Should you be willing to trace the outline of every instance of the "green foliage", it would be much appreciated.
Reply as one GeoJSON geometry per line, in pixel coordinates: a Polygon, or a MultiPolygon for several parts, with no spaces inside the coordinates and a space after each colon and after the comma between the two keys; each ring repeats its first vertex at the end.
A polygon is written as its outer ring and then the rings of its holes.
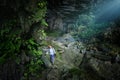
{"type": "Polygon", "coordinates": [[[34,13],[32,14],[30,19],[31,23],[35,23],[33,22],[37,23],[35,22],[41,22],[41,25],[44,26],[48,26],[48,25],[44,19],[44,18],[46,14],[47,7],[46,6],[46,1],[44,0],[39,1],[41,2],[37,2],[37,7],[34,8],[32,12],[34,13]]]}
{"type": "Polygon", "coordinates": [[[39,37],[39,40],[43,41],[46,37],[47,36],[44,30],[37,30],[36,33],[37,31],[36,35],[38,39],[39,37]]]}
{"type": "Polygon", "coordinates": [[[26,69],[24,73],[25,80],[26,80],[31,76],[33,76],[37,78],[38,77],[40,77],[41,70],[44,68],[41,66],[43,63],[39,58],[41,56],[36,56],[36,58],[32,58],[29,64],[26,65],[26,69]]]}
{"type": "Polygon", "coordinates": [[[41,56],[42,52],[38,50],[37,49],[38,45],[39,46],[35,41],[35,40],[31,38],[31,39],[26,40],[25,43],[26,47],[30,54],[33,54],[31,55],[36,57],[37,56],[41,56]]]}
{"type": "MultiPolygon", "coordinates": [[[[39,23],[41,24],[38,26],[42,28],[42,29],[37,32],[40,32],[40,36],[42,40],[45,39],[46,35],[43,29],[42,26],[48,26],[44,18],[46,13],[47,8],[46,6],[46,2],[45,0],[41,0],[29,1],[21,0],[20,2],[18,1],[13,2],[9,3],[9,5],[7,3],[9,2],[6,2],[6,4],[8,6],[4,6],[9,9],[8,7],[10,7],[11,11],[10,17],[8,16],[1,22],[4,22],[0,28],[0,64],[8,63],[6,62],[9,60],[16,62],[17,65],[21,66],[20,62],[21,63],[25,63],[24,65],[25,69],[23,68],[22,68],[24,72],[24,80],[31,80],[27,77],[31,77],[33,76],[38,77],[40,73],[40,72],[43,68],[42,66],[42,62],[40,58],[42,53],[41,49],[38,49],[38,47],[42,47],[35,41],[36,40],[32,38],[26,39],[25,36],[30,36],[28,35],[30,34],[26,35],[27,31],[30,30],[31,26],[34,26],[34,24],[39,23]],[[25,53],[25,57],[29,57],[27,62],[26,58],[23,61],[21,58],[23,53],[25,53]],[[12,11],[15,12],[16,15],[13,16],[12,13],[12,11]],[[12,6],[10,6],[12,4],[17,4],[12,6]],[[15,17],[16,19],[13,18],[15,17]],[[24,29],[26,30],[23,30],[24,29]]],[[[7,68],[10,69],[12,68],[7,68]]],[[[7,76],[7,73],[6,74],[7,76]]]]}
{"type": "Polygon", "coordinates": [[[94,21],[95,16],[91,14],[90,15],[82,14],[83,15],[79,15],[79,17],[76,23],[78,26],[81,25],[85,25],[86,26],[94,24],[95,20],[94,21]]]}
{"type": "Polygon", "coordinates": [[[44,9],[40,9],[38,8],[37,10],[32,17],[33,17],[32,20],[32,21],[39,22],[41,20],[43,19],[41,18],[45,17],[45,14],[46,10],[44,9]]]}
{"type": "MultiPolygon", "coordinates": [[[[27,80],[30,78],[28,77],[33,77],[37,78],[40,77],[41,70],[43,69],[42,65],[43,63],[40,58],[42,53],[41,48],[39,49],[37,48],[43,46],[38,44],[38,43],[34,42],[36,41],[32,38],[29,39],[24,41],[26,48],[28,51],[29,55],[31,55],[31,60],[30,58],[29,64],[28,64],[24,67],[26,67],[24,74],[25,80],[27,80]]],[[[43,27],[48,26],[48,25],[45,20],[44,18],[46,13],[47,8],[46,7],[46,1],[44,0],[39,0],[41,1],[37,2],[37,7],[32,11],[33,13],[29,21],[34,24],[35,23],[40,23],[40,25],[42,29],[36,31],[36,32],[37,39],[38,37],[41,42],[39,43],[43,42],[43,41],[46,37],[46,34],[43,28],[43,27]]],[[[45,45],[44,43],[43,45],[45,45]]]]}
{"type": "Polygon", "coordinates": [[[48,25],[45,20],[44,18],[46,14],[47,7],[46,6],[47,2],[46,4],[46,0],[34,0],[36,1],[31,2],[33,1],[28,1],[28,4],[23,4],[27,7],[23,7],[23,11],[25,9],[27,13],[24,13],[25,15],[26,16],[22,15],[20,16],[22,20],[19,21],[24,24],[23,25],[22,27],[26,27],[22,29],[24,29],[29,28],[35,24],[37,23],[41,24],[39,25],[41,28],[44,27],[48,26],[48,25]]]}
{"type": "Polygon", "coordinates": [[[40,57],[42,53],[42,51],[37,49],[38,46],[39,48],[39,46],[35,41],[33,38],[31,38],[27,40],[25,40],[18,35],[18,33],[19,35],[21,31],[17,31],[17,30],[13,32],[12,30],[6,27],[7,28],[2,29],[0,32],[1,32],[0,35],[1,39],[0,40],[1,44],[0,49],[0,62],[1,64],[6,62],[6,60],[10,59],[15,60],[15,61],[18,65],[21,61],[20,57],[17,56],[20,55],[21,55],[21,48],[19,48],[23,45],[24,45],[26,53],[28,53],[25,55],[29,55],[30,58],[30,54],[31,55],[30,64],[29,62],[26,66],[26,69],[24,75],[26,77],[28,77],[28,75],[37,75],[38,71],[40,71],[42,68],[42,62],[40,58],[40,57]]]}
{"type": "Polygon", "coordinates": [[[42,19],[41,24],[41,25],[45,26],[49,26],[48,25],[44,19],[42,19]]]}
{"type": "Polygon", "coordinates": [[[45,8],[47,3],[45,0],[42,0],[38,2],[38,7],[43,8],[45,8]]]}
{"type": "Polygon", "coordinates": [[[16,55],[17,52],[18,54],[20,50],[19,49],[21,45],[22,40],[21,39],[19,35],[21,32],[20,30],[12,31],[12,27],[10,26],[13,26],[14,23],[12,21],[8,21],[8,22],[4,24],[4,29],[3,27],[0,31],[0,39],[1,37],[0,42],[1,42],[0,51],[0,56],[1,54],[0,59],[0,63],[4,63],[6,59],[10,58],[14,59],[14,58],[16,55]]]}
{"type": "Polygon", "coordinates": [[[75,32],[76,30],[75,35],[77,33],[78,36],[82,38],[88,38],[88,39],[92,37],[94,37],[100,34],[105,31],[106,28],[110,27],[113,23],[108,22],[110,23],[95,23],[95,16],[91,14],[87,15],[85,14],[83,15],[79,15],[79,19],[77,21],[75,25],[75,32]]]}

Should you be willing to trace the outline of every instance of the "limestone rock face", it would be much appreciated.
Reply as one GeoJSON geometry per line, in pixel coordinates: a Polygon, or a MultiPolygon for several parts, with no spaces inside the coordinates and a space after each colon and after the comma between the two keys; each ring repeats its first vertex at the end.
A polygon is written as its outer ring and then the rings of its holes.
{"type": "Polygon", "coordinates": [[[58,30],[63,31],[63,20],[61,16],[55,13],[55,11],[49,10],[48,11],[49,14],[47,16],[47,21],[49,26],[49,30],[58,30]]]}
{"type": "Polygon", "coordinates": [[[120,67],[119,63],[115,62],[116,63],[111,63],[111,61],[112,57],[105,53],[110,51],[105,51],[102,49],[108,49],[104,46],[100,46],[101,48],[100,50],[99,47],[94,46],[93,44],[88,46],[88,44],[86,48],[86,46],[83,42],[79,42],[74,39],[72,35],[68,34],[66,34],[64,35],[59,37],[54,39],[55,40],[51,40],[51,43],[57,46],[59,48],[56,48],[57,54],[57,56],[55,58],[55,65],[52,65],[50,64],[48,56],[45,58],[44,62],[47,67],[46,71],[43,71],[44,74],[42,75],[46,75],[47,80],[82,80],[112,80],[119,80],[120,77],[119,76],[120,69],[118,68],[120,67]],[[89,46],[93,48],[87,49],[89,46]],[[97,49],[93,49],[94,47],[97,49]],[[61,53],[60,51],[62,51],[62,55],[61,53]]]}

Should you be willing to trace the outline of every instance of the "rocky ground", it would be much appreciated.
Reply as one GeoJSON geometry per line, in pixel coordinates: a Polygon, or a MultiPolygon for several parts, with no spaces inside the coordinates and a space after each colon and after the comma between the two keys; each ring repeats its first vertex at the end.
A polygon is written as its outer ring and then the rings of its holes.
{"type": "Polygon", "coordinates": [[[85,44],[79,41],[79,42],[74,39],[70,34],[66,34],[60,37],[51,39],[51,41],[55,48],[57,52],[55,59],[55,63],[53,66],[49,61],[49,57],[48,55],[44,56],[43,54],[43,60],[45,64],[46,67],[45,71],[43,71],[41,80],[104,80],[118,80],[120,78],[119,76],[120,66],[118,62],[116,60],[115,62],[111,61],[113,57],[113,56],[106,55],[104,51],[100,50],[95,46],[90,45],[85,45],[85,44]],[[91,47],[89,48],[88,46],[89,46],[91,47]],[[58,47],[55,47],[56,46],[58,47]]]}

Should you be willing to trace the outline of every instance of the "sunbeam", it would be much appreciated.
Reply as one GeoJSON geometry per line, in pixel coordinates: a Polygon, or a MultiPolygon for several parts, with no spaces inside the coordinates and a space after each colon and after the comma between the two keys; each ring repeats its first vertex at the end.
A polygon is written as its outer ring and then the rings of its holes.
{"type": "Polygon", "coordinates": [[[100,5],[95,12],[96,20],[99,21],[109,21],[117,19],[120,15],[120,0],[115,0],[108,2],[108,1],[103,4],[100,5]]]}

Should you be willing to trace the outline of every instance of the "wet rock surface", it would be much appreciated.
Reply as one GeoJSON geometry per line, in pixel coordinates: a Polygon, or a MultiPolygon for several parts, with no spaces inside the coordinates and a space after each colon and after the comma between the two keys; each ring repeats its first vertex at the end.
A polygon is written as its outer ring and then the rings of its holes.
{"type": "MultiPolygon", "coordinates": [[[[56,56],[55,59],[55,64],[53,66],[47,67],[46,71],[43,71],[44,75],[46,75],[46,80],[82,80],[80,79],[89,80],[111,80],[111,77],[112,79],[113,80],[117,80],[119,79],[119,66],[120,66],[118,62],[116,61],[113,63],[111,62],[112,56],[108,55],[110,51],[104,51],[104,47],[101,46],[102,49],[100,49],[94,45],[90,45],[90,43],[89,46],[84,43],[79,41],[79,42],[74,39],[70,34],[66,34],[62,36],[53,40],[52,41],[53,44],[57,45],[60,49],[55,49],[57,50],[57,54],[59,54],[59,56],[56,56]],[[61,50],[62,52],[62,53],[60,52],[61,50]],[[115,77],[112,76],[117,76],[115,77]],[[116,70],[117,68],[118,70],[116,70]],[[90,49],[89,47],[90,46],[90,49]]],[[[48,59],[48,63],[49,61],[48,57],[46,57],[48,59]]]]}

